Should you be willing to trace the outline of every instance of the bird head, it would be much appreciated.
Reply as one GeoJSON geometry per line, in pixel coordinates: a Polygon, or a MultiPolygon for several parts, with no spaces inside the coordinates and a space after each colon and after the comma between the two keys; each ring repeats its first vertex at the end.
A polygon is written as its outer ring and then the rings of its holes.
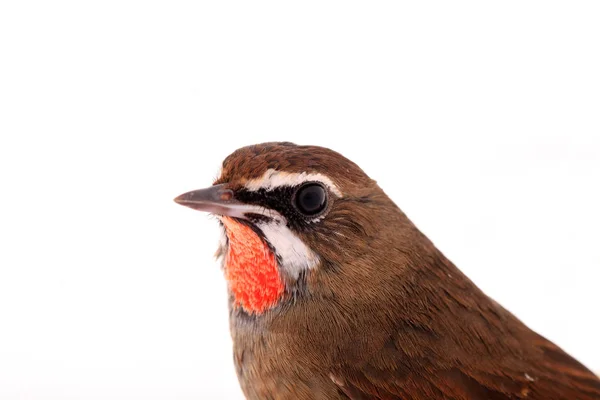
{"type": "Polygon", "coordinates": [[[211,187],[182,194],[174,201],[190,208],[211,213],[217,216],[223,228],[223,239],[217,255],[222,256],[224,270],[234,307],[251,314],[260,314],[311,293],[320,280],[327,279],[328,273],[345,274],[359,259],[364,259],[382,238],[382,225],[387,217],[381,211],[396,209],[392,215],[397,216],[398,210],[373,180],[368,177],[358,166],[338,153],[326,148],[277,142],[254,145],[238,149],[224,160],[220,175],[211,187]]]}

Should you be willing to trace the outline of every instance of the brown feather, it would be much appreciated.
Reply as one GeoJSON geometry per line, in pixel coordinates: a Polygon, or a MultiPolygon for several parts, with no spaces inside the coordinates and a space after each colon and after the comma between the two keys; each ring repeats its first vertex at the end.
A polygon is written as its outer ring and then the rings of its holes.
{"type": "Polygon", "coordinates": [[[279,306],[261,315],[250,315],[231,307],[231,328],[234,345],[234,358],[243,391],[249,399],[394,399],[410,400],[431,399],[465,400],[470,399],[570,399],[585,400],[600,399],[600,379],[555,345],[529,329],[514,316],[484,294],[447,259],[408,219],[403,213],[358,166],[331,150],[312,146],[297,146],[287,143],[268,143],[239,149],[225,160],[221,176],[215,183],[229,183],[231,187],[239,187],[249,179],[259,177],[269,168],[292,172],[319,172],[328,176],[342,191],[344,197],[336,199],[327,216],[310,230],[296,233],[320,257],[321,265],[310,271],[288,290],[291,295],[279,306]]]}

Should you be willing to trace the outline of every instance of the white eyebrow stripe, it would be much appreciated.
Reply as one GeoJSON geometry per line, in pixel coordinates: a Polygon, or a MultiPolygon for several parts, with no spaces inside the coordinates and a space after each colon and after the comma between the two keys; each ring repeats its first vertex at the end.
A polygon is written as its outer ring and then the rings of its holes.
{"type": "Polygon", "coordinates": [[[299,173],[291,173],[283,171],[278,171],[274,169],[268,169],[263,175],[262,177],[250,180],[244,185],[248,190],[255,191],[262,189],[269,191],[281,186],[296,186],[308,181],[317,181],[327,186],[332,193],[341,198],[342,194],[338,187],[333,183],[329,177],[319,173],[309,173],[305,172],[299,173]]]}

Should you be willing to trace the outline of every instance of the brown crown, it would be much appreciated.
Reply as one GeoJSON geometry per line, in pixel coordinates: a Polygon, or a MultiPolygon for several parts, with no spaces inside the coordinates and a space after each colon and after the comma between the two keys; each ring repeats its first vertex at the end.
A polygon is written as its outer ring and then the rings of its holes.
{"type": "Polygon", "coordinates": [[[228,183],[233,187],[241,186],[248,180],[260,177],[269,169],[294,173],[320,173],[329,177],[342,191],[350,190],[357,185],[365,185],[374,183],[357,165],[340,154],[327,148],[315,146],[301,146],[288,142],[268,142],[244,147],[235,151],[224,160],[221,175],[213,184],[228,183]]]}

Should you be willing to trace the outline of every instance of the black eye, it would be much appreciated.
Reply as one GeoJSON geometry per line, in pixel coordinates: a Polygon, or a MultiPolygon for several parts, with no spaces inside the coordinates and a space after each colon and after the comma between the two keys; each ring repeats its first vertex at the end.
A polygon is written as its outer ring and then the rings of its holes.
{"type": "Polygon", "coordinates": [[[317,214],[324,210],[327,204],[327,194],[324,188],[320,184],[310,183],[299,188],[296,192],[294,198],[294,202],[297,209],[304,215],[312,216],[317,214]]]}

